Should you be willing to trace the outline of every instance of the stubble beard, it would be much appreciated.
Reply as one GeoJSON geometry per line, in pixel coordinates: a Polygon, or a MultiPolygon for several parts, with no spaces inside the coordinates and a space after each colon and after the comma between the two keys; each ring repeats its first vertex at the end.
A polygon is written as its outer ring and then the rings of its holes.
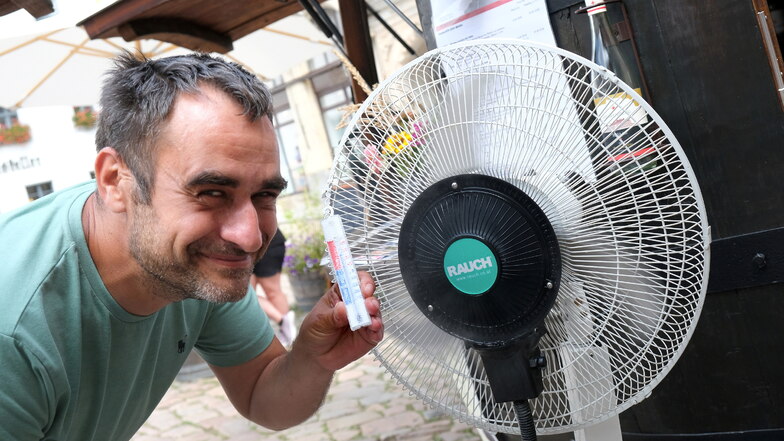
{"type": "Polygon", "coordinates": [[[187,261],[181,262],[177,261],[175,256],[168,256],[161,252],[164,248],[156,235],[155,227],[157,218],[154,208],[137,203],[135,213],[129,215],[129,249],[132,256],[147,275],[144,283],[151,294],[172,302],[176,302],[188,299],[198,299],[218,303],[235,302],[245,298],[252,269],[232,269],[222,268],[215,271],[225,283],[220,285],[200,271],[196,260],[201,250],[218,248],[226,254],[236,254],[243,253],[229,244],[211,245],[202,240],[190,244],[187,249],[187,261]]]}

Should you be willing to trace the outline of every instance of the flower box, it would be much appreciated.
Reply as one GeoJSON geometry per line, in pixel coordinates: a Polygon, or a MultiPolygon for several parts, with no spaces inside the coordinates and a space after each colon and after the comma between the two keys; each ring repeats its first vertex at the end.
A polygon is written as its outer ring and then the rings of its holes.
{"type": "Polygon", "coordinates": [[[20,144],[27,142],[31,139],[31,135],[30,126],[21,124],[15,122],[11,126],[7,127],[0,123],[0,145],[20,144]]]}
{"type": "Polygon", "coordinates": [[[74,114],[72,118],[75,127],[85,129],[90,129],[94,127],[97,121],[97,113],[89,106],[85,106],[83,107],[74,107],[74,114]]]}

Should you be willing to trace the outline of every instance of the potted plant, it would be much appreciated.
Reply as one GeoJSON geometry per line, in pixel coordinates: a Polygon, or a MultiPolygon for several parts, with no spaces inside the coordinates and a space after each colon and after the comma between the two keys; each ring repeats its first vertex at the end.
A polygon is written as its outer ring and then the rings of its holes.
{"type": "Polygon", "coordinates": [[[0,145],[19,144],[27,142],[31,139],[30,126],[18,123],[16,120],[8,127],[0,123],[0,145]]]}
{"type": "Polygon", "coordinates": [[[317,220],[308,222],[302,222],[294,232],[290,233],[286,242],[286,254],[283,261],[283,272],[287,275],[298,307],[304,310],[309,310],[323,294],[328,286],[327,278],[327,269],[320,263],[326,252],[323,233],[317,220]]]}

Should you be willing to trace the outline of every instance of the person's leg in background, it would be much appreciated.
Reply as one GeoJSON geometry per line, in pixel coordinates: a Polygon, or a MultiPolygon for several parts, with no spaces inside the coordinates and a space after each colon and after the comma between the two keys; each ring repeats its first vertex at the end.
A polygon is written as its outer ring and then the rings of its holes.
{"type": "Polygon", "coordinates": [[[263,310],[270,320],[276,323],[280,323],[283,315],[269,299],[267,298],[260,280],[257,276],[251,274],[251,279],[250,283],[256,292],[259,303],[263,310]]]}
{"type": "Polygon", "coordinates": [[[284,345],[290,345],[296,336],[296,327],[294,313],[290,308],[287,298],[281,287],[281,273],[279,272],[271,276],[256,278],[259,284],[266,297],[266,301],[273,307],[280,317],[280,319],[270,318],[280,324],[280,331],[285,340],[284,345]]]}
{"type": "Polygon", "coordinates": [[[271,321],[278,324],[277,336],[284,346],[290,346],[296,335],[296,329],[294,313],[289,307],[288,300],[281,286],[281,275],[282,265],[285,254],[285,238],[279,229],[271,242],[266,254],[262,258],[254,267],[251,283],[258,296],[260,305],[271,321]]]}
{"type": "Polygon", "coordinates": [[[272,322],[278,325],[276,332],[278,338],[284,346],[290,346],[296,335],[296,328],[294,312],[290,308],[286,296],[281,287],[281,273],[265,277],[251,276],[251,283],[256,292],[259,303],[265,313],[272,322]]]}

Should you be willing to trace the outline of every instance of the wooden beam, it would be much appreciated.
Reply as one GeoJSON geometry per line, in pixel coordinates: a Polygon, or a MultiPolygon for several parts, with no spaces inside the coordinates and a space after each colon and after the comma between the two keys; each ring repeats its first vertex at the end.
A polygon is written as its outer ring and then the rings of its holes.
{"type": "Polygon", "coordinates": [[[145,12],[161,4],[165,3],[170,0],[139,0],[135,1],[119,1],[83,20],[76,25],[83,26],[89,37],[93,39],[111,37],[110,32],[125,22],[130,18],[138,17],[145,12]]]}
{"type": "Polygon", "coordinates": [[[119,31],[124,40],[129,42],[146,38],[164,41],[171,43],[193,50],[208,52],[226,53],[233,50],[232,40],[229,36],[206,27],[186,20],[170,18],[149,18],[132,20],[119,26],[119,31]]]}
{"type": "Polygon", "coordinates": [[[280,6],[266,12],[262,15],[255,17],[233,28],[229,32],[233,40],[236,40],[268,25],[302,10],[302,8],[297,1],[293,1],[286,3],[279,3],[280,6]]]}
{"type": "Polygon", "coordinates": [[[51,0],[11,0],[11,2],[19,7],[24,9],[30,14],[37,19],[50,14],[54,12],[54,8],[51,0]]]}
{"type": "Polygon", "coordinates": [[[14,12],[20,9],[16,4],[12,3],[8,0],[0,0],[0,17],[14,12]]]}
{"type": "MultiPolygon", "coordinates": [[[[372,86],[378,83],[378,77],[368,23],[364,0],[339,0],[339,6],[343,27],[345,48],[349,59],[367,83],[372,86]]],[[[359,103],[365,100],[368,96],[356,81],[352,79],[352,89],[355,102],[359,103]]]]}

